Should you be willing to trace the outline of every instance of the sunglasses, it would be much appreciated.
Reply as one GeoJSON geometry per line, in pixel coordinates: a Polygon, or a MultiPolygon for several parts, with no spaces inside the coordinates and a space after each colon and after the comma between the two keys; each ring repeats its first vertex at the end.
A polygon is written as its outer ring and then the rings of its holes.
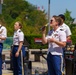
{"type": "Polygon", "coordinates": [[[50,20],[50,23],[54,22],[52,21],[54,20],[50,20]]]}

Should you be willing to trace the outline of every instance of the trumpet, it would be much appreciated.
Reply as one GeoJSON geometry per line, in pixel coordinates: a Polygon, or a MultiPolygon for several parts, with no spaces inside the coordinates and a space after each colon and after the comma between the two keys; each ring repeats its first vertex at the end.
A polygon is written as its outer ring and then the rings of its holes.
{"type": "Polygon", "coordinates": [[[49,24],[48,22],[47,24],[40,28],[40,30],[44,30],[49,24]]]}

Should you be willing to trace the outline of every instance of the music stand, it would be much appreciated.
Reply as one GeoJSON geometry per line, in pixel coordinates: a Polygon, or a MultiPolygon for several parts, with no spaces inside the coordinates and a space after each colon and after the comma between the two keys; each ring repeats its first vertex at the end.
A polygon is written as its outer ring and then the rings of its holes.
{"type": "Polygon", "coordinates": [[[34,42],[37,44],[41,45],[40,50],[41,51],[37,54],[39,54],[45,59],[47,58],[42,54],[46,54],[46,52],[42,52],[42,46],[43,46],[42,42],[42,38],[34,38],[34,42]]]}

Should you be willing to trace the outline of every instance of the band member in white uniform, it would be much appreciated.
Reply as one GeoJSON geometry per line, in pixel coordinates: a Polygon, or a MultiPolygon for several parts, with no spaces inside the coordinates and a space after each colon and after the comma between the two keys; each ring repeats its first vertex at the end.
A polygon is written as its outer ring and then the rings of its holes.
{"type": "MultiPolygon", "coordinates": [[[[64,23],[65,19],[65,16],[63,14],[59,14],[61,15],[57,15],[62,19],[62,25],[60,25],[60,29],[61,29],[66,33],[67,43],[66,41],[67,45],[71,45],[72,43],[71,36],[72,34],[69,26],[64,23]]],[[[63,73],[65,73],[65,60],[64,58],[63,68],[63,73]]],[[[63,49],[65,52],[65,47],[63,49]]],[[[64,57],[64,53],[63,56],[64,57]]]]}
{"type": "Polygon", "coordinates": [[[7,31],[6,27],[5,27],[0,24],[0,75],[2,75],[2,56],[3,44],[4,40],[6,40],[7,36],[7,31]]]}
{"type": "Polygon", "coordinates": [[[18,20],[16,23],[15,21],[14,27],[15,33],[14,31],[13,42],[13,48],[12,53],[13,65],[13,69],[14,75],[22,75],[22,71],[21,58],[21,49],[22,51],[24,56],[25,54],[25,49],[23,45],[24,39],[24,33],[21,31],[22,25],[18,20]]]}
{"type": "Polygon", "coordinates": [[[45,35],[46,31],[45,27],[42,31],[42,43],[44,44],[48,43],[49,44],[48,47],[47,59],[48,71],[48,75],[62,75],[62,69],[63,65],[62,67],[63,61],[63,49],[62,48],[66,46],[66,36],[65,32],[60,29],[59,27],[62,23],[62,22],[61,18],[57,16],[53,16],[51,20],[50,26],[54,29],[50,30],[50,31],[47,36],[45,35]]]}
{"type": "Polygon", "coordinates": [[[62,14],[59,15],[59,16],[62,20],[62,25],[60,25],[60,28],[66,33],[67,41],[70,40],[71,40],[71,36],[72,34],[70,29],[69,26],[64,23],[65,19],[65,16],[62,14]]]}

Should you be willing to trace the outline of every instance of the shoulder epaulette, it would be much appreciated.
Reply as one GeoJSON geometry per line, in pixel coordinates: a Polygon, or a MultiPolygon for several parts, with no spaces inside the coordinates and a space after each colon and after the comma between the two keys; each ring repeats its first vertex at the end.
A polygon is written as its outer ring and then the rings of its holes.
{"type": "Polygon", "coordinates": [[[59,30],[63,31],[63,29],[61,29],[59,30]]]}
{"type": "Polygon", "coordinates": [[[18,31],[21,32],[21,31],[22,30],[18,31]]]}
{"type": "Polygon", "coordinates": [[[0,28],[2,27],[1,25],[0,28]]]}

